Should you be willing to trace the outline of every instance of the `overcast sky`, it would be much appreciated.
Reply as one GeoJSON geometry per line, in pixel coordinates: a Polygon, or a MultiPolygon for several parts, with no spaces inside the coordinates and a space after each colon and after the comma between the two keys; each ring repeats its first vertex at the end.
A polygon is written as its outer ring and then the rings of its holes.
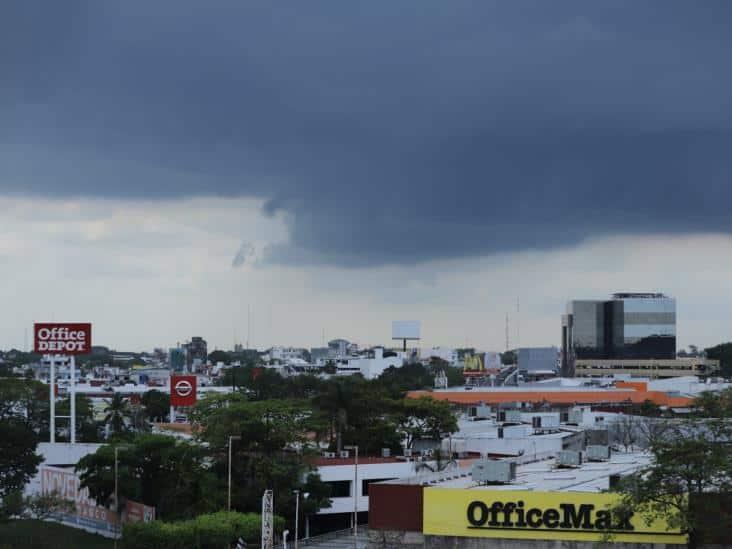
{"type": "Polygon", "coordinates": [[[372,345],[388,341],[391,319],[422,319],[425,345],[468,345],[503,351],[506,313],[510,313],[509,346],[558,344],[563,305],[570,298],[603,298],[614,291],[664,291],[678,298],[679,344],[709,345],[732,339],[728,318],[732,305],[732,70],[732,5],[727,1],[512,1],[229,2],[147,1],[40,2],[8,0],[0,3],[0,273],[0,347],[21,346],[33,320],[92,320],[97,343],[132,350],[172,345],[198,334],[220,348],[247,341],[261,348],[277,343],[312,347],[337,336],[372,345]]]}

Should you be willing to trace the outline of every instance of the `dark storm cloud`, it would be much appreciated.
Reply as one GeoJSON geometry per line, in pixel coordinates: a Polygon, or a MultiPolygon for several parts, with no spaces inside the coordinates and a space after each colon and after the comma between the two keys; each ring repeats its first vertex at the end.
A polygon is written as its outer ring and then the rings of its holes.
{"type": "Polygon", "coordinates": [[[252,196],[264,199],[266,213],[286,212],[292,243],[266,252],[269,261],[372,265],[572,244],[590,236],[634,232],[731,231],[727,207],[732,197],[732,75],[730,68],[732,6],[727,2],[659,2],[291,2],[177,2],[1,3],[0,12],[0,192],[38,195],[152,199],[197,195],[252,196]]]}

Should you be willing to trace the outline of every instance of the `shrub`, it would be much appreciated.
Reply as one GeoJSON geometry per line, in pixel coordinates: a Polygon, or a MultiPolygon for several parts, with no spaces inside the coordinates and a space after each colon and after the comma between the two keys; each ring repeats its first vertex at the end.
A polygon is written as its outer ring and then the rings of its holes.
{"type": "MultiPolygon", "coordinates": [[[[240,537],[249,543],[260,543],[261,523],[260,515],[253,513],[222,512],[202,515],[190,520],[173,522],[154,521],[149,523],[136,523],[124,525],[122,543],[124,548],[157,549],[206,549],[213,548],[220,549],[240,537]]],[[[280,531],[284,524],[284,519],[275,516],[275,529],[280,531]]]]}

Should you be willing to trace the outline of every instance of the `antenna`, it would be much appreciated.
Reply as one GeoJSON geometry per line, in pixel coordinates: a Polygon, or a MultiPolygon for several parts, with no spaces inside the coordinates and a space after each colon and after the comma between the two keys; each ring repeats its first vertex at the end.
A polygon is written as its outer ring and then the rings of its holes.
{"type": "Polygon", "coordinates": [[[519,298],[517,295],[516,302],[516,311],[517,315],[516,320],[516,348],[520,347],[520,311],[519,298]]]}
{"type": "Polygon", "coordinates": [[[505,351],[509,351],[510,346],[509,329],[509,316],[510,315],[506,314],[505,321],[505,351]]]}

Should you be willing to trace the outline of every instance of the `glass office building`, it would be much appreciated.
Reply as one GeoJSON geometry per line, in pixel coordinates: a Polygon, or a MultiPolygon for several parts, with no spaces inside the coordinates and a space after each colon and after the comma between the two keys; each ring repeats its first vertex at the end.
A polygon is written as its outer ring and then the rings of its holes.
{"type": "Polygon", "coordinates": [[[674,359],[676,351],[676,304],[673,298],[657,293],[617,293],[609,300],[573,300],[568,303],[566,313],[562,318],[562,348],[561,357],[562,375],[574,376],[574,361],[578,359],[674,359]]]}

